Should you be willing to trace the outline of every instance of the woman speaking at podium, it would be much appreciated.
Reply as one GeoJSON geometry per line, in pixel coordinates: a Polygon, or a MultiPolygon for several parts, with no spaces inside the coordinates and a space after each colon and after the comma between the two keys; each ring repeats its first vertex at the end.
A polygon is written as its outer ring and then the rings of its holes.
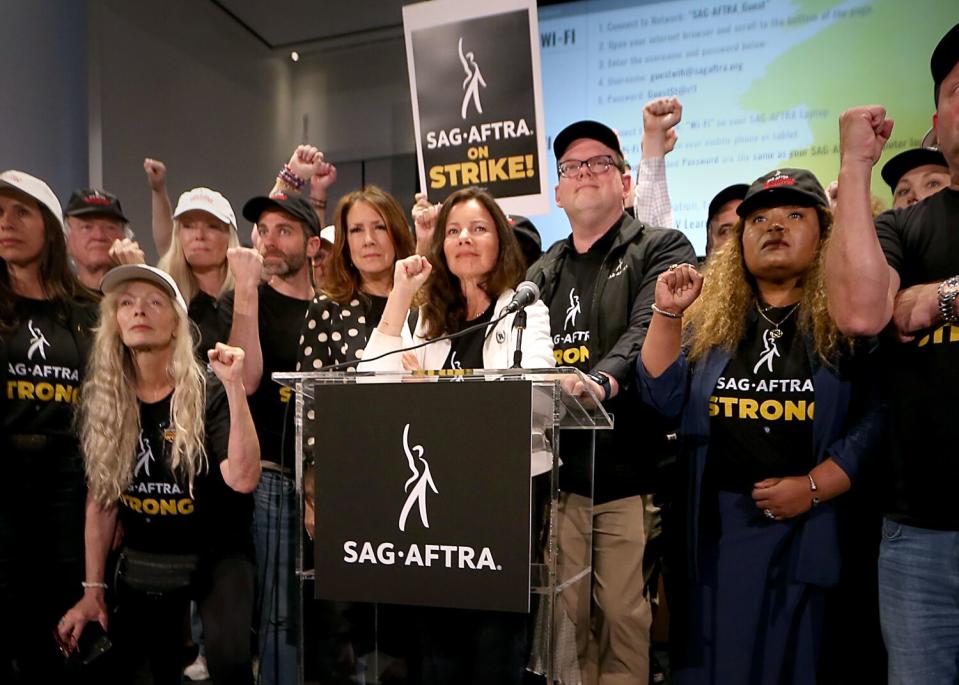
{"type": "MultiPolygon", "coordinates": [[[[396,262],[393,286],[377,329],[372,334],[363,358],[369,359],[383,353],[437,338],[495,319],[508,304],[524,274],[522,251],[506,218],[491,195],[474,187],[455,192],[443,203],[426,257],[415,255],[396,262]],[[411,340],[406,318],[415,297],[422,302],[416,328],[411,340]]],[[[411,611],[415,621],[415,652],[409,660],[411,682],[433,685],[474,682],[479,683],[520,684],[527,655],[527,616],[522,614],[425,608],[411,611]]],[[[511,367],[516,344],[515,313],[494,325],[488,325],[457,339],[437,341],[413,351],[359,364],[359,370],[451,370],[511,367]]],[[[548,309],[538,300],[527,307],[527,326],[522,341],[522,367],[531,369],[554,366],[548,309]]]]}
{"type": "MultiPolygon", "coordinates": [[[[366,359],[416,343],[432,340],[493,319],[507,307],[524,275],[524,262],[521,249],[505,216],[491,195],[472,186],[455,192],[443,203],[426,257],[415,255],[397,262],[391,292],[379,324],[371,337],[364,355],[366,359]],[[411,341],[408,334],[407,315],[415,297],[422,288],[419,319],[411,341]]],[[[410,352],[360,364],[360,370],[453,370],[511,367],[516,344],[515,313],[497,324],[456,339],[439,341],[410,352]]],[[[538,300],[526,308],[527,324],[522,343],[522,366],[528,369],[554,367],[548,308],[538,300]]]]}

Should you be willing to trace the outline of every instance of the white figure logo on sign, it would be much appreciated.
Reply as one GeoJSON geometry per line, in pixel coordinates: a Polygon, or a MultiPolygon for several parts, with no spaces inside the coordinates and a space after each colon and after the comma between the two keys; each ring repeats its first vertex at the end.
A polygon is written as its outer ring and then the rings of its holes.
{"type": "Polygon", "coordinates": [[[407,519],[414,505],[418,504],[421,522],[425,528],[429,528],[428,516],[426,506],[427,488],[431,489],[434,493],[438,494],[438,490],[432,478],[428,462],[423,458],[424,450],[421,445],[415,445],[411,448],[409,442],[409,434],[410,424],[406,424],[403,433],[403,446],[412,476],[405,482],[404,490],[409,494],[399,516],[398,524],[400,532],[405,532],[407,519]],[[422,465],[422,471],[418,470],[417,459],[422,465]]]}
{"type": "Polygon", "coordinates": [[[483,114],[479,91],[480,86],[487,87],[486,83],[475,60],[474,53],[471,51],[464,54],[463,49],[463,40],[460,36],[458,44],[459,57],[466,75],[461,88],[465,91],[461,109],[461,116],[465,121],[470,100],[472,100],[477,113],[483,114]]]}

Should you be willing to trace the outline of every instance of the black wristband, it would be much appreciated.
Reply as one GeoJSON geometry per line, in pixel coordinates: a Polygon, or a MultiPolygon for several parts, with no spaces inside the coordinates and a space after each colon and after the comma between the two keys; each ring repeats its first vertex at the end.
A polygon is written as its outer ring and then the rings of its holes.
{"type": "Polygon", "coordinates": [[[602,401],[609,399],[611,392],[611,382],[609,377],[604,374],[593,372],[587,373],[587,376],[603,388],[604,395],[602,401]]]}

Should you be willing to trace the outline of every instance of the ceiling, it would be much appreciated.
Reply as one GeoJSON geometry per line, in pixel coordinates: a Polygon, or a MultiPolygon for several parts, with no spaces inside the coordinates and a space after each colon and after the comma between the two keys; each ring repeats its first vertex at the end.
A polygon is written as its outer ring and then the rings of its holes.
{"type": "MultiPolygon", "coordinates": [[[[212,0],[210,1],[270,49],[297,48],[311,44],[360,42],[371,39],[402,37],[402,7],[420,0],[212,0]]],[[[568,0],[539,0],[538,5],[554,4],[568,0]]]]}

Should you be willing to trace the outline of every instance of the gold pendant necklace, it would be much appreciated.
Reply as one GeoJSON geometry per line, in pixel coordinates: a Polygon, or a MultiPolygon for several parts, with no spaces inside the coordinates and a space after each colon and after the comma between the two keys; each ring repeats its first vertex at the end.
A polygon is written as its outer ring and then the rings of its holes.
{"type": "Polygon", "coordinates": [[[789,311],[780,321],[776,322],[770,319],[765,313],[757,300],[756,303],[756,308],[761,317],[770,324],[774,328],[770,331],[770,335],[775,339],[778,339],[782,337],[783,333],[780,327],[799,307],[800,302],[795,303],[789,311]]]}

